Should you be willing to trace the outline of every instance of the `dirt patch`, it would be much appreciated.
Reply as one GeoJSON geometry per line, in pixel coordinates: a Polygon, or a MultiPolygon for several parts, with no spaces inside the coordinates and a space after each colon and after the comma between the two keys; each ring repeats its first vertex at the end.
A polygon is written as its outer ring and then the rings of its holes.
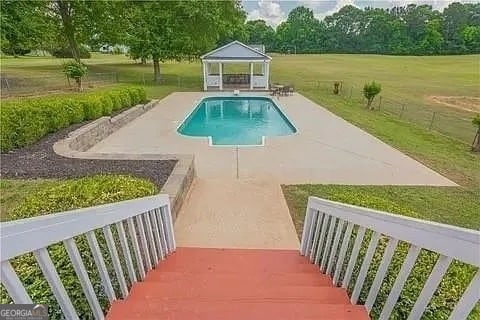
{"type": "Polygon", "coordinates": [[[453,108],[471,112],[480,112],[480,97],[462,96],[428,96],[427,99],[429,101],[453,108]]]}

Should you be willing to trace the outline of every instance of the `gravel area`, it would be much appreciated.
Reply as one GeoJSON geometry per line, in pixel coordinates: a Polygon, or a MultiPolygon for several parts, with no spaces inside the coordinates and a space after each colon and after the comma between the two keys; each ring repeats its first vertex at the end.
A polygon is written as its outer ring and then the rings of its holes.
{"type": "Polygon", "coordinates": [[[156,184],[159,189],[163,186],[176,164],[176,160],[97,160],[68,158],[57,155],[53,150],[53,144],[57,141],[66,137],[68,133],[86,124],[81,124],[76,124],[45,137],[33,145],[18,149],[8,153],[1,154],[0,172],[2,178],[28,179],[41,178],[75,178],[103,173],[120,174],[126,174],[148,179],[156,184]]]}

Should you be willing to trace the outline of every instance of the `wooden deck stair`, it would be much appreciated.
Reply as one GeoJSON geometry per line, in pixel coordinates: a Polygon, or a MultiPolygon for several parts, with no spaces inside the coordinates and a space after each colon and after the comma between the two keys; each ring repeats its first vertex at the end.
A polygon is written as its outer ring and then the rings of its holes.
{"type": "Polygon", "coordinates": [[[333,287],[331,279],[319,272],[317,267],[293,250],[222,249],[186,248],[177,248],[176,252],[148,273],[144,281],[134,284],[127,299],[114,301],[107,315],[107,319],[180,319],[227,319],[231,320],[282,319],[361,320],[369,318],[363,306],[352,305],[344,289],[333,287]]]}

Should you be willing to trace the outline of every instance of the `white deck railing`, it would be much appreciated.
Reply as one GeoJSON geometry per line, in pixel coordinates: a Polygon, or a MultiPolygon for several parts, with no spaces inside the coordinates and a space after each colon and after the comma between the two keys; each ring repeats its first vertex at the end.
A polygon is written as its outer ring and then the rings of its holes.
{"type": "Polygon", "coordinates": [[[103,319],[104,315],[75,242],[74,237],[85,234],[106,295],[111,304],[116,298],[112,283],[95,234],[96,229],[102,230],[123,299],[128,295],[128,287],[123,271],[122,265],[126,266],[130,285],[137,282],[134,261],[141,281],[145,278],[145,273],[176,249],[168,195],[158,195],[88,208],[8,222],[0,224],[0,241],[1,281],[15,304],[31,304],[32,300],[11,264],[9,259],[32,252],[66,319],[80,319],[64,287],[47,250],[48,246],[60,242],[64,245],[95,319],[103,319]],[[118,240],[114,239],[111,228],[115,225],[118,240]],[[122,253],[120,257],[115,243],[119,243],[122,253]],[[132,247],[135,259],[132,258],[130,247],[132,247]]]}
{"type": "MultiPolygon", "coordinates": [[[[422,290],[417,298],[407,320],[420,319],[451,263],[455,259],[476,267],[480,267],[480,232],[462,228],[401,216],[335,202],[309,196],[300,250],[301,254],[309,257],[311,262],[319,265],[321,272],[330,275],[334,284],[347,288],[351,287],[352,274],[367,230],[371,230],[372,234],[359,271],[354,283],[350,298],[352,304],[357,304],[362,289],[369,291],[365,303],[365,308],[370,314],[399,241],[409,243],[409,250],[381,311],[379,319],[384,320],[389,318],[411,271],[421,250],[426,249],[440,255],[422,290]],[[365,280],[379,241],[383,235],[388,241],[371,286],[364,289],[365,280]]],[[[477,270],[473,279],[450,314],[449,320],[465,320],[480,298],[480,270],[477,270]]]]}

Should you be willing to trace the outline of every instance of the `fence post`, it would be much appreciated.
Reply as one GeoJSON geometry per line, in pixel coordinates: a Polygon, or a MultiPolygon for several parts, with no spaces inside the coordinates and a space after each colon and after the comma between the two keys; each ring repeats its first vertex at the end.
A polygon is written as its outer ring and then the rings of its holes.
{"type": "Polygon", "coordinates": [[[146,83],[145,82],[145,73],[142,73],[142,80],[144,87],[146,83]]]}
{"type": "Polygon", "coordinates": [[[380,110],[381,109],[382,97],[381,95],[379,98],[378,110],[380,110]]]}
{"type": "Polygon", "coordinates": [[[349,99],[353,98],[352,97],[353,87],[353,85],[350,90],[350,94],[349,99]]]}
{"type": "Polygon", "coordinates": [[[434,119],[435,121],[436,112],[433,112],[429,128],[430,131],[433,127],[434,119]]]}
{"type": "Polygon", "coordinates": [[[117,72],[113,73],[115,74],[115,82],[117,82],[118,84],[119,80],[118,73],[117,72]]]}
{"type": "Polygon", "coordinates": [[[402,104],[401,112],[400,113],[399,117],[401,120],[404,112],[405,106],[406,105],[402,104]]]}

